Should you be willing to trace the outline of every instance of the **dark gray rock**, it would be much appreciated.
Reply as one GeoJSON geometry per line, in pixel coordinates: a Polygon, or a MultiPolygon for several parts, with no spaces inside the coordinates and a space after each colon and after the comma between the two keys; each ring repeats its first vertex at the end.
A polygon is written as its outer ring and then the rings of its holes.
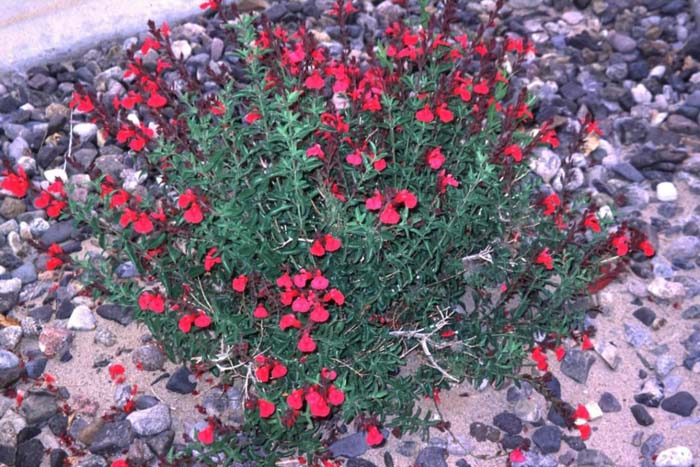
{"type": "Polygon", "coordinates": [[[52,449],[49,456],[50,462],[50,467],[64,467],[66,461],[69,455],[63,450],[58,448],[56,449],[52,449]]]}
{"type": "Polygon", "coordinates": [[[647,307],[641,307],[633,312],[633,316],[647,326],[650,327],[656,318],[656,315],[654,311],[647,307]]]}
{"type": "Polygon", "coordinates": [[[77,235],[77,231],[73,227],[73,222],[69,220],[67,221],[62,221],[50,224],[50,228],[41,235],[40,240],[43,245],[47,247],[54,243],[61,243],[69,239],[73,236],[77,235]]]}
{"type": "Polygon", "coordinates": [[[642,445],[641,450],[642,455],[646,458],[650,458],[654,456],[661,448],[665,440],[664,436],[659,433],[652,434],[642,445]]]}
{"type": "Polygon", "coordinates": [[[690,416],[697,405],[697,402],[691,394],[686,391],[681,391],[663,400],[661,404],[661,408],[666,411],[685,417],[690,416]]]}
{"type": "Polygon", "coordinates": [[[13,353],[3,349],[0,349],[0,389],[16,381],[20,377],[22,370],[19,358],[13,353]]]}
{"type": "Polygon", "coordinates": [[[158,456],[164,456],[170,449],[173,443],[174,437],[174,431],[168,430],[157,435],[147,438],[146,442],[153,452],[158,456]]]}
{"type": "Polygon", "coordinates": [[[345,463],[346,467],[378,467],[373,463],[365,459],[359,458],[351,458],[345,463]]]}
{"type": "Polygon", "coordinates": [[[17,447],[17,454],[15,464],[16,467],[36,467],[40,465],[42,461],[44,452],[44,445],[37,439],[31,439],[21,443],[17,447]]]}
{"type": "Polygon", "coordinates": [[[129,422],[125,420],[121,421],[109,422],[102,426],[95,435],[89,447],[90,452],[97,454],[110,454],[119,452],[129,447],[134,438],[134,435],[129,422]]]}
{"type": "Polygon", "coordinates": [[[362,432],[357,432],[355,433],[337,440],[329,446],[329,450],[333,457],[340,457],[353,458],[362,456],[369,448],[369,446],[366,441],[366,435],[362,432]]]}
{"type": "Polygon", "coordinates": [[[616,397],[612,394],[608,392],[604,392],[601,396],[599,400],[598,404],[603,412],[606,413],[621,412],[622,408],[619,402],[616,397]]]}
{"type": "Polygon", "coordinates": [[[547,425],[537,429],[532,436],[532,440],[534,443],[540,450],[544,454],[551,454],[559,451],[561,444],[561,430],[555,426],[547,425]]]}
{"type": "Polygon", "coordinates": [[[684,319],[700,319],[700,305],[695,304],[697,305],[692,305],[682,312],[681,317],[684,319]]]}
{"type": "Polygon", "coordinates": [[[577,452],[586,449],[586,445],[580,436],[562,436],[562,438],[570,448],[577,452]]]}
{"type": "Polygon", "coordinates": [[[512,450],[522,445],[525,440],[526,439],[519,435],[504,435],[501,440],[501,445],[504,449],[508,450],[512,450]]]}
{"type": "Polygon", "coordinates": [[[55,398],[52,394],[41,392],[43,393],[30,394],[24,399],[20,409],[21,413],[25,418],[28,424],[36,424],[47,421],[58,411],[58,405],[55,398]]]}
{"type": "Polygon", "coordinates": [[[132,360],[135,365],[140,364],[143,370],[148,371],[156,371],[161,369],[165,362],[165,355],[156,344],[148,344],[135,349],[132,355],[132,360]]]}
{"type": "Polygon", "coordinates": [[[47,358],[43,356],[38,356],[28,361],[25,365],[25,371],[27,376],[34,379],[39,378],[43,373],[45,369],[48,362],[47,358]]]}
{"type": "Polygon", "coordinates": [[[642,426],[648,426],[654,423],[654,420],[643,405],[635,404],[630,408],[631,412],[638,424],[642,426]]]}
{"type": "Polygon", "coordinates": [[[563,373],[578,383],[585,384],[591,367],[595,361],[595,356],[590,353],[586,353],[577,349],[571,349],[566,354],[563,360],[562,360],[560,368],[563,373]]]}
{"type": "Polygon", "coordinates": [[[398,443],[397,452],[404,457],[413,458],[417,455],[418,449],[418,445],[415,441],[409,440],[403,440],[398,443]]]}
{"type": "Polygon", "coordinates": [[[195,377],[186,367],[182,366],[175,371],[170,377],[166,385],[166,389],[181,394],[189,394],[196,389],[197,383],[195,377]]]}
{"type": "Polygon", "coordinates": [[[493,425],[503,431],[514,436],[522,431],[522,423],[518,417],[511,413],[506,412],[502,412],[493,418],[493,425]]]}
{"type": "Polygon", "coordinates": [[[446,460],[448,454],[447,449],[435,447],[427,447],[421,450],[415,461],[415,467],[448,467],[446,460]]]}
{"type": "Polygon", "coordinates": [[[171,425],[170,409],[167,405],[161,403],[143,410],[138,410],[131,413],[126,418],[131,424],[133,430],[137,435],[142,437],[155,435],[169,429],[171,425]]]}
{"type": "Polygon", "coordinates": [[[597,450],[590,449],[586,449],[579,452],[577,458],[577,467],[615,467],[614,463],[608,456],[601,452],[597,450]]]}
{"type": "Polygon", "coordinates": [[[563,404],[552,404],[548,412],[547,420],[556,425],[563,428],[567,427],[575,411],[572,405],[566,402],[561,403],[563,404]]]}
{"type": "Polygon", "coordinates": [[[611,170],[618,175],[627,180],[634,182],[641,182],[645,179],[644,175],[628,162],[622,162],[611,167],[611,170]]]}
{"type": "Polygon", "coordinates": [[[43,323],[49,322],[53,314],[53,309],[51,305],[45,305],[34,308],[29,311],[29,316],[33,318],[37,321],[43,323]]]}
{"type": "Polygon", "coordinates": [[[126,326],[133,321],[133,312],[132,308],[114,304],[106,304],[98,307],[96,311],[98,315],[105,319],[114,321],[124,326],[126,326]]]}

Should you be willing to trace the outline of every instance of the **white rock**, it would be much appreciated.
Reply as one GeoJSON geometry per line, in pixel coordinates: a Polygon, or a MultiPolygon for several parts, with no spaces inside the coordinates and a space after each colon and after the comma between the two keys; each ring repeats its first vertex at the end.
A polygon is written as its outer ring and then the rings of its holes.
{"type": "Polygon", "coordinates": [[[535,151],[535,156],[530,163],[530,168],[538,175],[542,178],[545,183],[549,183],[556,174],[558,173],[561,166],[561,160],[557,154],[549,149],[545,148],[540,148],[535,151]]]}
{"type": "Polygon", "coordinates": [[[662,182],[657,185],[656,190],[657,200],[664,202],[675,201],[678,197],[678,193],[676,187],[670,182],[662,182]]]}
{"type": "Polygon", "coordinates": [[[188,41],[184,40],[179,40],[172,43],[172,49],[173,53],[176,58],[180,58],[182,55],[183,60],[187,60],[191,56],[192,48],[188,41]]]}
{"type": "Polygon", "coordinates": [[[636,103],[644,105],[651,103],[653,97],[650,91],[641,83],[637,84],[639,85],[634,86],[631,90],[632,95],[636,103]]]}
{"type": "Polygon", "coordinates": [[[93,330],[96,326],[96,320],[92,312],[89,307],[82,305],[78,305],[73,311],[68,321],[67,325],[68,329],[82,331],[93,330]]]}
{"type": "Polygon", "coordinates": [[[590,416],[590,420],[595,420],[602,417],[603,415],[602,409],[600,407],[597,402],[591,402],[585,405],[585,406],[590,416]]]}
{"type": "Polygon", "coordinates": [[[681,299],[685,297],[685,288],[683,284],[676,282],[672,282],[660,277],[657,277],[648,284],[647,291],[652,295],[657,298],[665,300],[681,299]]]}
{"type": "Polygon", "coordinates": [[[562,18],[567,24],[574,25],[579,23],[585,18],[581,12],[574,10],[568,11],[562,14],[562,18]]]}
{"type": "Polygon", "coordinates": [[[96,125],[92,123],[80,123],[73,126],[73,133],[77,136],[84,142],[90,140],[96,136],[98,130],[96,125]]]}
{"type": "Polygon", "coordinates": [[[689,448],[682,446],[678,446],[672,448],[666,449],[660,452],[657,457],[655,463],[656,467],[692,467],[693,463],[693,455],[689,448]]]}
{"type": "Polygon", "coordinates": [[[58,168],[54,168],[56,169],[52,169],[44,171],[44,176],[46,180],[50,183],[52,183],[59,179],[66,183],[68,179],[67,175],[64,169],[58,168]]]}
{"type": "Polygon", "coordinates": [[[649,77],[658,78],[662,78],[663,76],[666,72],[666,67],[663,65],[658,65],[651,69],[649,73],[649,77]]]}

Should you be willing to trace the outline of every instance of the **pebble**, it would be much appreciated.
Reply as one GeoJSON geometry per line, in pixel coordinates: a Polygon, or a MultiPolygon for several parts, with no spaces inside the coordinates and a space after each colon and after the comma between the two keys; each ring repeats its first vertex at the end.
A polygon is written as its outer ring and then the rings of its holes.
{"type": "Polygon", "coordinates": [[[564,374],[580,384],[585,384],[591,367],[595,361],[595,357],[591,354],[577,349],[570,349],[566,354],[561,363],[560,369],[564,374]]]}
{"type": "Polygon", "coordinates": [[[584,449],[577,454],[577,467],[615,467],[614,463],[607,455],[600,451],[592,449],[584,449]]]}
{"type": "Polygon", "coordinates": [[[644,426],[648,426],[654,423],[654,420],[643,405],[635,404],[630,409],[635,419],[639,425],[644,426]]]}
{"type": "Polygon", "coordinates": [[[110,347],[116,344],[116,340],[117,340],[116,336],[113,332],[106,328],[97,328],[94,337],[94,342],[106,347],[110,347]]]}
{"type": "Polygon", "coordinates": [[[527,399],[523,399],[516,403],[513,409],[513,413],[520,419],[525,422],[535,423],[542,419],[542,409],[540,405],[536,402],[532,400],[527,399]]]}
{"type": "Polygon", "coordinates": [[[21,413],[25,418],[27,423],[30,425],[36,424],[47,421],[58,411],[58,405],[54,396],[48,393],[41,392],[34,394],[30,394],[24,398],[20,409],[21,413]]]}
{"type": "Polygon", "coordinates": [[[126,419],[130,422],[133,430],[138,436],[150,436],[158,434],[170,428],[171,422],[170,410],[167,405],[161,403],[152,407],[142,410],[135,411],[128,415],[126,419]]]}
{"type": "Polygon", "coordinates": [[[177,369],[170,377],[166,385],[167,390],[181,394],[190,394],[196,389],[197,383],[195,378],[191,371],[183,366],[177,369]]]}
{"type": "Polygon", "coordinates": [[[96,312],[101,317],[108,320],[114,321],[124,326],[126,326],[133,321],[133,310],[129,307],[113,304],[105,304],[97,307],[96,312]]]}
{"type": "Polygon", "coordinates": [[[420,451],[415,461],[415,467],[448,467],[446,460],[448,453],[446,449],[437,447],[426,447],[420,451]]]}
{"type": "Polygon", "coordinates": [[[669,182],[662,182],[657,185],[656,190],[656,195],[658,200],[664,202],[670,202],[678,200],[678,193],[676,188],[673,183],[669,182]]]}
{"type": "Polygon", "coordinates": [[[542,453],[547,454],[558,452],[561,445],[561,431],[557,426],[547,425],[537,429],[532,436],[532,440],[542,453]]]}
{"type": "Polygon", "coordinates": [[[12,309],[17,304],[22,285],[21,279],[13,278],[12,279],[0,280],[0,313],[5,313],[12,309]]]}
{"type": "Polygon", "coordinates": [[[0,388],[3,388],[17,380],[22,372],[20,361],[14,353],[0,348],[0,388]]]}
{"type": "Polygon", "coordinates": [[[656,313],[648,307],[642,307],[637,309],[633,312],[633,316],[636,318],[649,328],[656,318],[656,313]]]}
{"type": "Polygon", "coordinates": [[[608,413],[621,412],[622,408],[619,402],[616,397],[612,394],[608,392],[604,392],[600,397],[598,404],[604,413],[608,413]]]}
{"type": "Polygon", "coordinates": [[[84,305],[79,305],[74,308],[68,321],[67,326],[69,330],[85,331],[94,330],[96,327],[96,319],[89,307],[84,305]]]}
{"type": "Polygon", "coordinates": [[[89,447],[90,452],[97,454],[114,454],[129,448],[134,438],[134,435],[130,423],[125,420],[122,421],[108,422],[101,426],[96,432],[89,447]]]}
{"type": "Polygon", "coordinates": [[[681,299],[685,297],[686,290],[683,284],[669,281],[663,278],[657,277],[650,282],[647,287],[647,291],[656,298],[669,301],[677,299],[681,299]]]}
{"type": "Polygon", "coordinates": [[[655,461],[655,467],[693,467],[693,455],[690,449],[684,446],[678,446],[673,448],[665,449],[659,453],[655,461]]]}
{"type": "Polygon", "coordinates": [[[51,358],[55,356],[62,357],[69,349],[74,337],[73,333],[69,330],[56,324],[50,324],[43,328],[39,336],[39,348],[47,357],[51,358]]]}
{"type": "Polygon", "coordinates": [[[23,333],[21,326],[8,326],[0,329],[0,347],[6,350],[14,350],[20,342],[22,337],[23,333]]]}
{"type": "Polygon", "coordinates": [[[690,319],[700,319],[700,305],[695,304],[697,305],[692,305],[684,310],[680,316],[684,319],[692,320],[690,319]]]}
{"type": "Polygon", "coordinates": [[[693,396],[686,391],[680,391],[673,395],[664,399],[661,404],[661,408],[666,411],[685,417],[690,416],[697,405],[697,402],[693,396]]]}
{"type": "Polygon", "coordinates": [[[522,431],[522,423],[518,417],[513,414],[507,412],[503,412],[496,415],[493,419],[493,425],[503,431],[514,436],[522,431]]]}
{"type": "Polygon", "coordinates": [[[646,458],[650,458],[656,454],[662,446],[665,440],[664,436],[659,433],[654,433],[642,444],[641,449],[642,456],[646,458]]]}
{"type": "Polygon", "coordinates": [[[165,362],[165,355],[156,344],[146,344],[146,345],[139,347],[132,352],[132,362],[136,365],[140,364],[143,370],[148,371],[156,371],[161,369],[165,362]]]}
{"type": "MultiPolygon", "coordinates": [[[[366,437],[364,432],[356,432],[356,433],[346,436],[335,441],[329,446],[329,450],[333,457],[343,457],[350,458],[363,456],[362,455],[370,448],[365,439],[366,437]]],[[[411,457],[415,454],[412,454],[407,457],[411,457]]]]}

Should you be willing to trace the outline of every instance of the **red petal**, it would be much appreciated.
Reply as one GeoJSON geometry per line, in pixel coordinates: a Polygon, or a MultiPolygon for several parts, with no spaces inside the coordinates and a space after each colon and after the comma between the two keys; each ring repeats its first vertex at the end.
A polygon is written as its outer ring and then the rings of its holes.
{"type": "Polygon", "coordinates": [[[184,212],[184,220],[189,223],[195,224],[199,224],[203,219],[203,215],[199,204],[195,202],[191,206],[191,207],[184,212]]]}
{"type": "Polygon", "coordinates": [[[575,412],[574,413],[574,419],[578,418],[586,420],[590,420],[590,415],[588,411],[585,406],[579,404],[575,412]]]}
{"type": "Polygon", "coordinates": [[[319,240],[315,240],[310,248],[310,253],[314,256],[321,257],[325,254],[325,250],[323,246],[319,240]]]}
{"type": "Polygon", "coordinates": [[[593,349],[593,345],[588,336],[586,335],[584,335],[582,339],[582,345],[581,349],[584,351],[588,350],[593,349]]]}
{"type": "Polygon", "coordinates": [[[267,418],[271,417],[275,410],[275,404],[271,402],[267,401],[263,399],[259,399],[257,402],[260,416],[262,418],[267,418]]]}
{"type": "Polygon", "coordinates": [[[560,361],[565,357],[566,351],[563,346],[562,347],[561,345],[557,347],[555,351],[556,357],[557,360],[560,361]]]}
{"type": "Polygon", "coordinates": [[[585,441],[589,439],[591,435],[591,428],[589,424],[585,424],[577,427],[580,433],[581,438],[584,442],[585,441]]]}
{"type": "Polygon", "coordinates": [[[517,448],[511,452],[509,456],[510,461],[513,463],[519,463],[527,461],[525,456],[519,448],[517,448]]]}
{"type": "Polygon", "coordinates": [[[376,426],[370,426],[367,431],[366,441],[368,445],[372,446],[376,446],[382,443],[383,439],[383,436],[376,426]]]}
{"type": "Polygon", "coordinates": [[[336,238],[329,234],[326,234],[323,239],[325,246],[326,251],[330,252],[334,252],[341,248],[342,245],[340,240],[336,238]]]}
{"type": "Polygon", "coordinates": [[[211,424],[209,424],[206,429],[202,430],[203,431],[198,432],[197,436],[199,441],[204,444],[209,444],[213,443],[214,437],[214,426],[211,424]]]}

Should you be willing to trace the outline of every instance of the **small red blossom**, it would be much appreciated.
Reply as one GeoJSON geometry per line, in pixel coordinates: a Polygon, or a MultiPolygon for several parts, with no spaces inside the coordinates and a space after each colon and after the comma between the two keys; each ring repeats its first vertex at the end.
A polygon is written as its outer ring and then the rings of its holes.
{"type": "Polygon", "coordinates": [[[73,97],[69,105],[69,109],[76,109],[80,112],[84,112],[88,113],[94,111],[94,106],[89,96],[82,96],[78,93],[74,91],[73,97]]]}
{"type": "Polygon", "coordinates": [[[401,189],[397,194],[394,199],[395,202],[401,204],[410,209],[412,209],[416,207],[418,201],[416,196],[407,189],[401,189]]]}
{"type": "Polygon", "coordinates": [[[384,438],[382,434],[376,426],[373,425],[368,427],[367,431],[366,440],[367,444],[371,446],[377,446],[383,442],[384,438]]]}
{"type": "Polygon", "coordinates": [[[345,396],[343,391],[338,389],[334,385],[330,385],[328,389],[327,396],[328,402],[332,405],[337,407],[343,404],[345,400],[345,396]]]}
{"type": "Polygon", "coordinates": [[[545,206],[544,215],[548,216],[554,214],[556,210],[561,204],[560,198],[558,197],[557,193],[553,193],[543,199],[542,204],[545,206]]]}
{"type": "Polygon", "coordinates": [[[565,356],[566,352],[565,348],[561,345],[555,349],[555,353],[557,361],[562,361],[565,356]]]}
{"type": "Polygon", "coordinates": [[[301,352],[306,353],[311,353],[315,351],[317,347],[315,342],[308,333],[305,333],[299,341],[297,347],[301,352]]]}
{"type": "Polygon", "coordinates": [[[590,350],[594,347],[588,336],[584,334],[582,339],[582,343],[581,348],[584,351],[590,350]]]}
{"type": "Polygon", "coordinates": [[[598,233],[602,230],[601,229],[598,219],[594,213],[589,213],[585,216],[583,224],[586,227],[590,228],[593,232],[598,233]]]}
{"type": "Polygon", "coordinates": [[[441,145],[429,151],[426,157],[429,166],[434,170],[438,170],[443,165],[445,161],[445,157],[441,151],[441,145]]]}
{"type": "Polygon", "coordinates": [[[617,234],[613,236],[611,240],[611,244],[616,250],[617,256],[624,256],[628,253],[629,249],[629,240],[625,233],[620,233],[622,234],[617,234]]]}
{"type": "Polygon", "coordinates": [[[204,264],[205,271],[210,272],[214,265],[223,263],[221,257],[214,257],[218,250],[218,247],[212,247],[207,253],[205,257],[204,264]]]}
{"type": "Polygon", "coordinates": [[[288,405],[292,408],[296,410],[301,410],[303,403],[303,389],[298,389],[293,391],[288,395],[286,400],[288,405]]]}
{"type": "Polygon", "coordinates": [[[300,329],[302,326],[301,322],[297,319],[295,315],[290,313],[290,314],[283,315],[280,319],[279,327],[283,331],[291,327],[295,328],[300,329]]]}
{"type": "Polygon", "coordinates": [[[400,222],[401,219],[399,214],[393,206],[393,205],[389,204],[385,208],[380,215],[380,220],[382,224],[389,225],[394,225],[400,222]]]}
{"type": "Polygon", "coordinates": [[[247,113],[244,118],[244,122],[250,125],[251,125],[257,121],[262,119],[262,115],[256,110],[247,113]]]}
{"type": "Polygon", "coordinates": [[[639,247],[644,254],[648,257],[654,256],[655,252],[653,245],[648,241],[650,240],[645,239],[639,245],[639,247]]]}
{"type": "Polygon", "coordinates": [[[314,70],[313,74],[305,79],[304,85],[307,89],[314,90],[319,90],[323,88],[325,84],[324,80],[320,75],[318,70],[314,70]]]}
{"type": "Polygon", "coordinates": [[[232,288],[237,292],[242,293],[244,292],[248,282],[248,277],[242,274],[232,280],[232,288]]]}
{"type": "Polygon", "coordinates": [[[381,209],[383,202],[383,198],[379,191],[375,191],[375,193],[372,197],[368,198],[365,202],[366,209],[373,211],[381,209]]]}
{"type": "Polygon", "coordinates": [[[439,120],[444,123],[449,123],[454,119],[454,115],[452,111],[450,111],[446,103],[441,103],[436,110],[439,120]]]}
{"type": "Polygon", "coordinates": [[[275,404],[266,400],[262,399],[258,399],[257,403],[259,414],[261,418],[270,418],[275,411],[275,404]]]}
{"type": "Polygon", "coordinates": [[[185,211],[183,217],[186,222],[193,224],[198,224],[202,222],[203,218],[203,214],[199,204],[196,202],[190,206],[190,208],[185,211]]]}
{"type": "Polygon", "coordinates": [[[10,192],[14,196],[18,198],[24,197],[29,187],[29,181],[24,169],[22,166],[18,166],[17,174],[11,173],[5,173],[6,177],[0,185],[1,188],[10,192]]]}
{"type": "Polygon", "coordinates": [[[138,302],[140,309],[145,311],[148,310],[159,314],[164,312],[165,308],[165,302],[163,297],[158,293],[154,293],[146,291],[141,293],[139,297],[138,302]]]}
{"type": "Polygon", "coordinates": [[[264,305],[260,304],[258,304],[254,310],[253,313],[253,317],[257,319],[264,319],[270,316],[267,310],[264,305]]]}
{"type": "Polygon", "coordinates": [[[207,427],[203,430],[198,432],[197,437],[200,442],[204,444],[212,444],[214,440],[214,424],[209,423],[207,427]]]}
{"type": "Polygon", "coordinates": [[[311,157],[317,157],[322,160],[325,160],[325,155],[321,146],[317,143],[310,147],[306,150],[306,156],[310,158],[311,157]]]}
{"type": "Polygon", "coordinates": [[[579,419],[590,420],[590,415],[586,407],[580,404],[579,404],[573,416],[574,419],[579,419]]]}
{"type": "Polygon", "coordinates": [[[418,121],[424,123],[431,123],[434,119],[434,115],[430,108],[429,104],[425,104],[423,108],[417,112],[416,112],[415,116],[418,121]]]}
{"type": "Polygon", "coordinates": [[[163,96],[155,92],[151,92],[148,100],[146,103],[149,107],[157,109],[164,107],[167,103],[167,99],[163,96]]]}
{"type": "Polygon", "coordinates": [[[489,93],[489,87],[485,79],[482,79],[480,82],[475,85],[474,85],[473,89],[476,94],[485,95],[489,93]]]}
{"type": "Polygon", "coordinates": [[[108,371],[111,379],[116,382],[120,383],[126,380],[123,375],[125,374],[125,368],[120,364],[113,364],[108,367],[108,371]]]}
{"type": "Polygon", "coordinates": [[[580,425],[577,426],[578,429],[582,440],[585,441],[589,439],[591,435],[591,428],[590,426],[587,422],[586,424],[580,425]]]}
{"type": "Polygon", "coordinates": [[[527,459],[519,447],[515,449],[509,455],[509,459],[511,463],[521,463],[526,461],[527,459]]]}
{"type": "Polygon", "coordinates": [[[111,467],[129,467],[128,461],[124,459],[116,459],[111,463],[111,467]]]}
{"type": "Polygon", "coordinates": [[[517,162],[521,162],[522,158],[522,152],[519,146],[515,144],[511,144],[504,149],[504,153],[505,155],[513,157],[513,159],[517,162]]]}
{"type": "Polygon", "coordinates": [[[445,169],[443,169],[438,173],[437,184],[437,190],[439,194],[445,194],[448,186],[455,187],[459,187],[459,182],[454,178],[452,174],[447,174],[445,169]]]}
{"type": "Polygon", "coordinates": [[[153,224],[148,215],[142,212],[138,216],[133,225],[134,231],[140,234],[147,234],[151,232],[154,228],[153,224]]]}
{"type": "Polygon", "coordinates": [[[549,248],[545,248],[535,259],[535,264],[540,264],[544,265],[546,269],[550,270],[553,269],[553,259],[549,252],[549,248]]]}
{"type": "Polygon", "coordinates": [[[596,133],[601,136],[603,135],[603,134],[602,130],[598,127],[598,122],[594,120],[593,120],[585,124],[584,130],[587,134],[596,133]]]}
{"type": "Polygon", "coordinates": [[[225,106],[217,97],[210,105],[209,109],[211,114],[218,116],[224,115],[226,111],[226,107],[225,106]]]}

